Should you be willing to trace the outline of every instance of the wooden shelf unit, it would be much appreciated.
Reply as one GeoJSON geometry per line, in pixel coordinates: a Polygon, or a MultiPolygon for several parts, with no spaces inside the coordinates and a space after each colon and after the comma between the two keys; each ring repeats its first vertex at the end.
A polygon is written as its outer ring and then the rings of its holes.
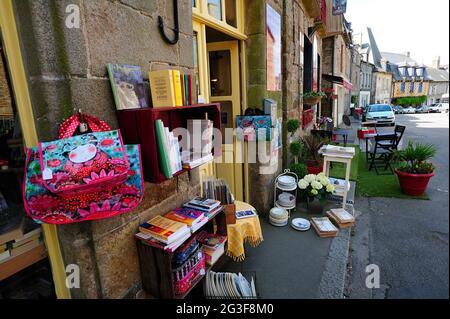
{"type": "MultiPolygon", "coordinates": [[[[148,108],[118,111],[118,121],[122,136],[125,144],[140,144],[142,156],[144,177],[146,181],[154,183],[161,183],[167,180],[159,166],[158,149],[155,130],[155,121],[159,119],[163,121],[164,125],[171,130],[178,128],[187,128],[187,119],[205,119],[205,113],[208,113],[208,119],[213,121],[214,128],[221,130],[221,108],[219,103],[212,104],[202,104],[180,107],[154,108],[148,108]]],[[[213,153],[221,154],[221,150],[213,150],[213,153]]],[[[182,171],[173,176],[181,175],[182,171]]]]}
{"type": "MultiPolygon", "coordinates": [[[[144,291],[154,298],[163,299],[185,299],[189,294],[203,279],[205,275],[198,277],[188,291],[182,295],[176,295],[174,289],[174,281],[172,263],[174,252],[165,251],[161,249],[149,245],[143,244],[141,240],[136,239],[139,259],[142,282],[144,291]]],[[[214,233],[214,220],[217,227],[216,235],[227,236],[227,229],[225,211],[223,208],[205,225],[195,233],[205,229],[209,232],[214,233]]],[[[215,269],[219,261],[217,261],[213,267],[215,269]]],[[[206,270],[209,271],[211,267],[206,266],[206,270]]],[[[224,254],[221,259],[226,255],[224,254]]]]}
{"type": "Polygon", "coordinates": [[[0,263],[0,281],[5,279],[30,266],[47,257],[47,251],[45,246],[43,243],[19,255],[11,257],[5,260],[0,263]]]}

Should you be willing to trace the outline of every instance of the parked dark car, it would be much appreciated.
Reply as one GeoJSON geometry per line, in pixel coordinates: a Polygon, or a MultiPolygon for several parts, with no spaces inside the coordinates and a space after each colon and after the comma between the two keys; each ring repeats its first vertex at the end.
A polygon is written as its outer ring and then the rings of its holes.
{"type": "Polygon", "coordinates": [[[432,112],[429,106],[425,105],[423,106],[422,106],[416,109],[416,113],[428,113],[432,112]]]}

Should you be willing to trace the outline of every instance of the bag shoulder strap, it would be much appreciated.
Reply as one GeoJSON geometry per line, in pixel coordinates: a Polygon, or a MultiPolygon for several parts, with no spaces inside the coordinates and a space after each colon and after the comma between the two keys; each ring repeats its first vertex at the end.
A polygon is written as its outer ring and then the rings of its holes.
{"type": "Polygon", "coordinates": [[[111,127],[104,121],[101,120],[96,117],[84,114],[80,115],[79,113],[74,115],[65,121],[60,125],[58,138],[61,139],[72,137],[75,133],[81,122],[85,122],[90,130],[93,132],[99,132],[110,131],[111,127]],[[83,119],[82,121],[81,116],[83,119]]]}

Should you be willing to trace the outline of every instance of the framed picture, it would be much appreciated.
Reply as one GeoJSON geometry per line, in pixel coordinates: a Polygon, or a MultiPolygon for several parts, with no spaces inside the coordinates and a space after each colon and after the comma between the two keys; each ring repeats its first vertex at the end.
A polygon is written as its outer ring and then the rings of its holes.
{"type": "Polygon", "coordinates": [[[266,60],[267,76],[267,91],[281,91],[281,65],[282,53],[281,49],[282,45],[281,38],[281,15],[268,4],[267,3],[266,10],[266,54],[267,62],[266,60]]]}

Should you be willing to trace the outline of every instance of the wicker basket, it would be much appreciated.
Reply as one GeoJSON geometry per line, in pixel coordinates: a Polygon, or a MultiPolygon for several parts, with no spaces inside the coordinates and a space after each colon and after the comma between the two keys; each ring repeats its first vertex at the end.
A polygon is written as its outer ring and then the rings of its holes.
{"type": "Polygon", "coordinates": [[[320,102],[322,98],[321,96],[315,96],[311,97],[305,97],[303,98],[304,104],[309,105],[307,106],[312,106],[317,104],[320,103],[320,102]]]}

